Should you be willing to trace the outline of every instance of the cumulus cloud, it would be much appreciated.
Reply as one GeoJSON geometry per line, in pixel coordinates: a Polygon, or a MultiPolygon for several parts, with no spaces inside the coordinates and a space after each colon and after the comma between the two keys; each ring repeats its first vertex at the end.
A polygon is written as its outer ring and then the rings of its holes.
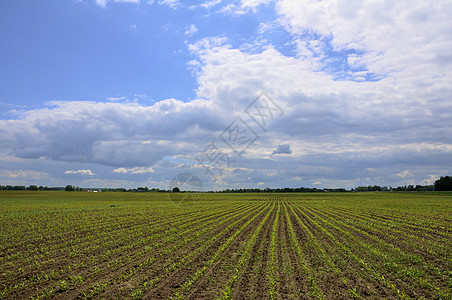
{"type": "Polygon", "coordinates": [[[86,175],[93,176],[96,174],[89,169],[82,169],[80,170],[67,170],[63,173],[66,174],[75,174],[86,175]]]}
{"type": "Polygon", "coordinates": [[[118,168],[113,170],[114,173],[127,174],[127,173],[134,174],[140,174],[153,173],[155,172],[153,168],[149,167],[137,167],[133,168],[118,168]]]}
{"type": "Polygon", "coordinates": [[[221,0],[211,0],[207,1],[201,4],[201,7],[203,7],[207,9],[211,9],[210,8],[215,6],[221,3],[223,1],[221,0]]]}
{"type": "MultiPolygon", "coordinates": [[[[270,46],[257,53],[248,53],[231,46],[224,37],[204,39],[192,46],[191,50],[200,58],[192,65],[197,67],[199,97],[215,100],[232,110],[239,110],[246,107],[251,95],[257,90],[263,90],[269,93],[285,111],[284,120],[276,120],[269,131],[261,137],[262,144],[283,140],[295,146],[297,162],[321,167],[304,168],[312,175],[320,170],[330,178],[341,178],[353,166],[352,176],[346,179],[360,180],[370,176],[396,181],[402,179],[397,175],[406,170],[406,163],[416,167],[411,172],[414,178],[422,178],[422,166],[427,164],[438,169],[444,161],[452,162],[452,136],[447,133],[452,127],[452,108],[448,99],[452,96],[451,75],[446,64],[441,66],[436,59],[447,47],[451,47],[451,22],[444,18],[442,12],[450,4],[444,3],[430,9],[421,3],[411,6],[407,1],[392,7],[394,13],[385,18],[382,6],[378,11],[370,9],[371,2],[362,2],[364,13],[357,9],[357,15],[342,2],[312,1],[313,8],[298,1],[279,1],[277,6],[281,17],[279,21],[289,30],[297,40],[298,55],[292,57],[286,56],[270,46]],[[353,53],[343,56],[349,69],[325,69],[333,57],[351,49],[353,53]],[[410,19],[422,11],[428,15],[439,15],[436,19],[429,16],[420,20],[410,19]],[[396,17],[403,9],[407,23],[399,22],[396,17]],[[443,34],[430,35],[428,27],[435,28],[443,34]],[[305,34],[314,31],[322,37],[317,39],[305,34]],[[376,169],[378,174],[367,174],[361,170],[376,169]],[[428,57],[420,57],[427,51],[432,51],[428,57]],[[359,21],[360,26],[353,22],[360,14],[359,21]],[[346,34],[359,30],[359,34],[346,34]],[[403,53],[397,50],[402,45],[403,53]],[[342,165],[342,157],[347,163],[342,165]],[[394,170],[386,168],[392,165],[394,170]],[[376,14],[373,20],[371,14],[376,14]]],[[[247,153],[248,166],[253,158],[264,157],[256,146],[247,153]]],[[[278,167],[289,172],[293,165],[278,167]]]]}
{"type": "Polygon", "coordinates": [[[16,179],[20,178],[25,179],[39,179],[47,177],[49,175],[47,174],[48,173],[31,170],[0,170],[0,177],[10,179],[16,179]]]}
{"type": "Polygon", "coordinates": [[[272,154],[292,154],[292,152],[290,148],[290,145],[284,144],[282,145],[278,145],[276,150],[273,151],[272,154]]]}
{"type": "Polygon", "coordinates": [[[127,99],[127,97],[123,96],[121,97],[108,97],[107,100],[113,102],[119,102],[123,101],[127,99]]]}
{"type": "MultiPolygon", "coordinates": [[[[245,14],[249,12],[256,12],[258,8],[262,5],[265,5],[275,1],[273,0],[242,0],[238,1],[235,1],[231,3],[230,2],[226,2],[227,4],[223,6],[218,10],[223,13],[237,15],[241,15],[245,14]]],[[[203,6],[208,7],[217,5],[220,2],[214,1],[216,2],[209,2],[204,4],[203,6]],[[213,5],[208,5],[210,4],[215,4],[213,5]]]]}
{"type": "Polygon", "coordinates": [[[183,33],[188,36],[192,36],[198,32],[198,29],[196,25],[192,24],[185,27],[186,31],[183,33]]]}
{"type": "MultiPolygon", "coordinates": [[[[140,0],[113,0],[114,3],[140,3],[140,0]]],[[[107,2],[110,0],[95,0],[95,3],[99,6],[103,8],[105,8],[107,6],[107,2]]]]}
{"type": "Polygon", "coordinates": [[[281,16],[280,20],[287,28],[292,33],[300,36],[308,32],[314,32],[324,37],[330,37],[329,43],[337,50],[355,50],[360,54],[351,53],[350,57],[354,64],[365,66],[366,70],[384,76],[393,75],[416,78],[427,80],[432,75],[444,72],[452,62],[452,56],[446,54],[452,43],[446,36],[450,35],[452,25],[447,12],[452,9],[452,4],[448,1],[439,1],[432,5],[427,1],[412,1],[408,0],[395,2],[355,1],[319,1],[311,0],[302,2],[295,0],[282,0],[277,2],[277,8],[281,16]],[[428,69],[423,68],[428,65],[428,69]]]}
{"type": "Polygon", "coordinates": [[[103,8],[105,8],[107,4],[107,0],[95,0],[95,3],[99,6],[103,8]]]}
{"type": "Polygon", "coordinates": [[[274,1],[275,0],[241,0],[241,6],[247,8],[253,8],[253,9],[261,5],[264,5],[274,1]]]}
{"type": "Polygon", "coordinates": [[[173,8],[177,8],[181,6],[181,4],[179,0],[160,0],[158,3],[161,5],[169,6],[169,7],[173,8]]]}
{"type": "Polygon", "coordinates": [[[116,167],[131,167],[151,165],[160,160],[166,155],[192,152],[198,147],[203,147],[202,142],[213,136],[212,130],[219,130],[224,126],[223,119],[217,116],[217,108],[210,102],[203,100],[196,100],[186,103],[172,99],[167,99],[150,106],[145,106],[135,103],[91,102],[51,102],[47,108],[31,110],[24,114],[22,119],[16,120],[0,120],[0,137],[3,149],[13,152],[17,157],[26,158],[47,158],[53,160],[71,162],[94,163],[116,167]]]}
{"type": "Polygon", "coordinates": [[[408,170],[404,170],[404,171],[397,174],[395,174],[403,179],[407,177],[407,176],[411,176],[412,175],[410,171],[408,170]]]}

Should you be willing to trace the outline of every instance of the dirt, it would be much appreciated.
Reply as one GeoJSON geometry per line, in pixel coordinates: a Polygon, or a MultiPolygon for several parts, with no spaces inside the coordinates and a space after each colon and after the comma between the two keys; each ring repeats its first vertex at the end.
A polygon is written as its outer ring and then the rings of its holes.
{"type": "Polygon", "coordinates": [[[450,293],[450,278],[445,274],[450,268],[448,250],[450,232],[429,225],[429,217],[422,221],[410,220],[410,213],[391,216],[387,210],[377,211],[358,210],[351,207],[325,207],[281,196],[255,199],[229,204],[224,202],[215,209],[185,210],[165,216],[163,212],[147,215],[139,210],[118,210],[122,207],[107,207],[119,211],[104,216],[97,214],[86,216],[86,226],[73,215],[71,219],[64,220],[64,212],[46,216],[52,223],[33,224],[44,235],[38,236],[24,231],[25,240],[16,239],[4,242],[0,259],[0,292],[8,299],[24,299],[54,289],[49,298],[62,299],[79,299],[90,293],[93,287],[99,290],[92,295],[94,299],[131,298],[134,291],[142,299],[168,299],[182,293],[188,299],[210,299],[223,295],[234,274],[239,274],[232,286],[231,295],[233,299],[270,299],[270,286],[272,231],[279,203],[281,208],[277,225],[273,275],[276,280],[276,299],[316,299],[315,289],[327,299],[351,299],[354,292],[364,299],[397,299],[397,289],[412,298],[435,298],[436,288],[450,293]],[[251,237],[269,211],[269,214],[248,253],[244,254],[244,250],[251,237]],[[253,216],[258,216],[219,253],[220,247],[253,216]],[[411,268],[426,272],[418,278],[400,273],[411,268]],[[302,252],[300,257],[292,242],[289,221],[292,225],[297,242],[302,252]],[[391,270],[386,263],[397,254],[401,260],[391,270]],[[204,270],[186,291],[182,288],[200,270],[204,270]],[[360,242],[380,251],[381,255],[367,251],[360,242]],[[49,279],[43,278],[53,271],[60,273],[49,279]],[[413,263],[408,258],[421,257],[421,262],[413,263]],[[53,231],[48,231],[59,222],[62,226],[53,231]],[[245,263],[238,269],[238,264],[242,257],[245,263]],[[369,268],[363,267],[359,260],[365,262],[369,268]],[[429,284],[423,286],[423,275],[429,284]],[[215,253],[219,254],[218,258],[211,261],[215,253]],[[76,276],[81,276],[83,280],[77,281],[76,276]],[[140,238],[151,238],[144,242],[140,238]],[[106,256],[108,249],[113,253],[106,256]],[[79,250],[77,255],[70,254],[79,250]]]}

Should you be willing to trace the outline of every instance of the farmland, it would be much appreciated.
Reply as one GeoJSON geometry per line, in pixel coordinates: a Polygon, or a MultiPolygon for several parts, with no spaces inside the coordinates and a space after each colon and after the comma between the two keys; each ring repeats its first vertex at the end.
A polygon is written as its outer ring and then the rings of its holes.
{"type": "Polygon", "coordinates": [[[452,193],[381,193],[243,194],[198,194],[195,203],[176,205],[163,193],[2,192],[0,196],[0,298],[48,299],[52,298],[71,299],[121,298],[138,299],[322,299],[384,298],[397,299],[451,299],[452,277],[452,193]]]}

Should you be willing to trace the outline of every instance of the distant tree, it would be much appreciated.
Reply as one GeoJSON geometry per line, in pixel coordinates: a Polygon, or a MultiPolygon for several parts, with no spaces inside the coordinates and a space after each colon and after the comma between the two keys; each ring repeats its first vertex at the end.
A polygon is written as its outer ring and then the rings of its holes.
{"type": "Polygon", "coordinates": [[[65,191],[75,191],[75,189],[72,185],[68,185],[65,187],[65,191]]]}
{"type": "Polygon", "coordinates": [[[440,177],[440,179],[436,180],[434,186],[434,190],[437,191],[452,191],[452,177],[450,176],[443,176],[445,177],[440,177]]]}
{"type": "Polygon", "coordinates": [[[30,185],[28,189],[29,190],[33,191],[37,191],[40,189],[35,185],[30,185]]]}
{"type": "Polygon", "coordinates": [[[178,187],[174,187],[172,190],[173,193],[177,193],[181,191],[180,190],[178,187]]]}
{"type": "Polygon", "coordinates": [[[368,187],[366,186],[358,186],[355,190],[358,192],[364,192],[368,191],[368,187]]]}

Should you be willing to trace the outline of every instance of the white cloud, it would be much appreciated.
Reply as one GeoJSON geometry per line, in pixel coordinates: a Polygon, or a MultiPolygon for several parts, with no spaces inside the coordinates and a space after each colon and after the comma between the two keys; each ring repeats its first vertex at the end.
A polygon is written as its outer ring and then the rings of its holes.
{"type": "Polygon", "coordinates": [[[186,31],[183,33],[188,36],[192,36],[198,32],[198,27],[193,24],[186,26],[186,31]]]}
{"type": "Polygon", "coordinates": [[[12,150],[16,156],[26,158],[47,158],[60,161],[75,162],[96,163],[118,167],[149,165],[163,158],[163,156],[178,153],[184,149],[189,153],[198,147],[203,147],[198,143],[212,136],[212,130],[220,130],[223,125],[223,118],[216,116],[214,104],[204,100],[196,100],[186,103],[172,99],[157,102],[152,106],[144,106],[134,103],[90,102],[50,102],[51,107],[29,111],[19,120],[0,120],[0,136],[3,148],[12,150]],[[153,143],[142,143],[149,140],[153,143]]]}
{"type": "Polygon", "coordinates": [[[15,162],[22,162],[25,160],[20,158],[19,158],[13,155],[4,153],[0,153],[0,161],[2,161],[2,163],[15,162]]]}
{"type": "Polygon", "coordinates": [[[250,8],[254,9],[259,6],[262,5],[264,5],[274,1],[275,0],[241,0],[241,7],[246,8],[250,8]]]}
{"type": "Polygon", "coordinates": [[[160,0],[158,3],[161,5],[169,6],[169,7],[173,8],[177,8],[181,6],[181,4],[179,0],[160,0]]]}
{"type": "Polygon", "coordinates": [[[207,1],[202,4],[201,3],[201,7],[203,7],[207,9],[211,9],[210,8],[215,6],[221,3],[223,1],[221,0],[209,0],[211,1],[207,1]]]}
{"type": "Polygon", "coordinates": [[[125,168],[116,168],[118,169],[114,169],[113,172],[116,173],[128,173],[128,170],[125,168]]]}
{"type": "Polygon", "coordinates": [[[402,178],[403,179],[404,179],[408,176],[412,176],[411,172],[408,170],[404,170],[404,171],[397,174],[396,175],[402,178]]]}
{"type": "MultiPolygon", "coordinates": [[[[140,0],[113,0],[114,3],[133,3],[137,4],[140,3],[140,0]]],[[[103,8],[105,8],[110,0],[95,0],[95,3],[99,6],[103,8]]]]}
{"type": "Polygon", "coordinates": [[[263,34],[272,30],[275,26],[276,25],[272,22],[264,22],[259,24],[258,32],[261,34],[263,34]]]}
{"type": "Polygon", "coordinates": [[[113,102],[118,102],[123,101],[127,99],[127,97],[123,96],[121,97],[108,97],[107,100],[113,102]]]}
{"type": "Polygon", "coordinates": [[[31,170],[0,170],[0,177],[10,179],[16,179],[20,178],[27,179],[38,179],[45,178],[49,175],[47,174],[48,173],[31,170]]]}
{"type": "Polygon", "coordinates": [[[63,173],[66,174],[76,174],[85,175],[94,176],[95,174],[95,173],[88,169],[83,169],[79,170],[67,170],[63,173]]]}
{"type": "MultiPolygon", "coordinates": [[[[404,163],[416,166],[427,164],[438,171],[444,159],[450,163],[452,159],[452,137],[447,133],[452,126],[452,108],[448,99],[452,98],[451,73],[446,66],[438,66],[436,60],[420,60],[416,53],[423,53],[428,49],[432,58],[443,52],[444,43],[449,44],[452,39],[452,30],[447,30],[452,22],[439,18],[433,26],[441,30],[429,39],[427,34],[418,40],[419,33],[415,28],[426,24],[406,26],[383,18],[378,28],[387,28],[385,22],[392,24],[391,31],[398,32],[396,37],[408,42],[403,58],[397,52],[398,42],[370,43],[366,36],[377,34],[379,40],[385,40],[385,30],[375,32],[367,31],[367,27],[354,24],[356,31],[363,27],[364,34],[350,35],[350,41],[346,42],[345,36],[336,41],[335,30],[341,27],[337,16],[330,16],[339,24],[323,29],[323,16],[308,16],[316,20],[298,20],[305,15],[295,8],[291,11],[288,2],[296,6],[300,2],[280,1],[281,20],[298,40],[298,57],[286,57],[271,46],[258,53],[247,53],[228,45],[225,37],[204,39],[189,48],[200,58],[190,64],[198,69],[198,97],[219,101],[226,110],[237,111],[244,109],[257,91],[264,90],[277,100],[285,112],[284,119],[275,123],[269,132],[261,136],[263,144],[280,140],[287,142],[297,148],[297,163],[307,163],[320,166],[328,164],[330,169],[318,167],[323,173],[330,172],[330,176],[346,176],[340,169],[349,170],[355,183],[372,169],[374,178],[385,177],[390,181],[398,181],[391,174],[403,173],[404,163]],[[331,45],[339,52],[350,47],[361,50],[344,56],[351,68],[367,68],[368,71],[350,70],[345,79],[337,80],[335,70],[325,69],[334,53],[330,53],[331,45]],[[314,30],[324,35],[320,40],[311,38],[304,40],[300,34],[305,31],[314,30]],[[366,72],[380,72],[385,77],[376,81],[367,81],[366,72]],[[388,64],[380,71],[376,67],[378,63],[388,64]],[[348,162],[348,166],[339,162],[342,156],[348,162]],[[387,165],[393,165],[393,171],[388,170],[387,165]],[[302,26],[298,26],[298,22],[307,22],[302,26]],[[288,17],[294,13],[293,20],[288,17]]],[[[247,154],[247,159],[264,157],[254,144],[247,154]]],[[[416,167],[411,172],[417,180],[428,176],[416,167]]],[[[274,167],[290,171],[293,161],[291,165],[274,167]]],[[[442,9],[435,7],[432,13],[437,13],[442,9]]],[[[317,168],[313,167],[308,172],[312,175],[317,168]]],[[[261,161],[256,167],[269,162],[261,161]]],[[[348,25],[344,19],[344,26],[348,25]]]]}
{"type": "Polygon", "coordinates": [[[279,0],[277,6],[281,17],[280,21],[287,26],[288,30],[297,36],[311,31],[331,39],[331,44],[336,50],[355,49],[363,53],[353,57],[353,63],[365,66],[368,71],[385,76],[402,76],[425,80],[434,74],[438,75],[446,72],[452,62],[452,55],[447,54],[452,46],[450,36],[452,28],[448,12],[452,10],[452,3],[448,1],[435,1],[434,5],[426,1],[414,1],[408,0],[395,2],[391,1],[315,1],[279,0]]]}
{"type": "Polygon", "coordinates": [[[204,55],[212,52],[217,51],[223,48],[231,48],[225,43],[229,40],[226,37],[222,36],[219,36],[215,37],[210,37],[202,39],[193,44],[189,44],[189,50],[194,54],[201,56],[201,58],[204,58],[200,55],[204,55]]]}
{"type": "Polygon", "coordinates": [[[103,8],[105,8],[107,4],[107,0],[95,0],[95,3],[99,6],[103,8]]]}
{"type": "Polygon", "coordinates": [[[434,184],[435,181],[441,177],[441,175],[437,175],[429,174],[428,177],[423,179],[424,184],[430,184],[430,185],[434,184]]]}
{"type": "Polygon", "coordinates": [[[155,171],[150,167],[144,167],[126,168],[121,168],[123,167],[112,170],[114,173],[127,174],[127,173],[134,174],[139,174],[154,173],[155,171]]]}
{"type": "MultiPolygon", "coordinates": [[[[259,6],[268,4],[272,2],[274,2],[274,0],[242,0],[238,1],[234,1],[237,3],[229,3],[221,8],[219,11],[223,13],[237,15],[242,15],[247,13],[251,11],[252,12],[256,12],[259,6]]],[[[214,4],[219,4],[215,2],[214,4]]],[[[214,5],[210,5],[210,6],[214,6],[214,5]]]]}
{"type": "Polygon", "coordinates": [[[206,9],[210,9],[214,7],[221,7],[217,10],[224,13],[237,14],[244,14],[250,11],[255,12],[259,6],[268,4],[276,0],[236,0],[232,1],[214,0],[208,0],[201,4],[192,6],[194,8],[199,6],[206,9]],[[226,1],[226,5],[221,6],[219,5],[226,1]]]}

